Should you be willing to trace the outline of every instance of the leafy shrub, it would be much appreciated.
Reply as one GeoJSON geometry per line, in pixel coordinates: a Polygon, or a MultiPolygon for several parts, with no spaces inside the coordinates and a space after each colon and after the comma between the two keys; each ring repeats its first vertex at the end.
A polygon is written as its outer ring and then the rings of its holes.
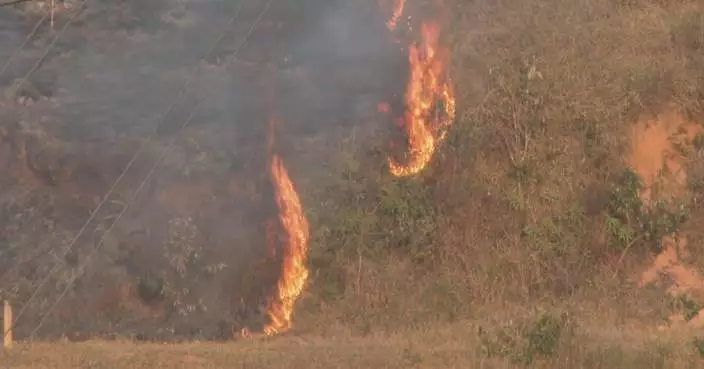
{"type": "Polygon", "coordinates": [[[639,192],[642,183],[637,174],[631,169],[627,169],[620,174],[612,188],[605,220],[605,227],[611,239],[611,245],[619,249],[624,249],[641,240],[650,243],[657,252],[661,249],[661,240],[663,236],[674,232],[685,222],[689,219],[689,208],[684,202],[677,202],[655,201],[648,206],[644,205],[639,196],[639,192]]]}
{"type": "Polygon", "coordinates": [[[572,324],[567,315],[556,316],[549,313],[544,313],[534,320],[518,328],[510,326],[501,327],[492,332],[479,328],[479,334],[480,344],[485,355],[489,357],[500,357],[507,358],[515,364],[529,366],[537,359],[546,359],[556,355],[560,347],[569,335],[572,324]]]}

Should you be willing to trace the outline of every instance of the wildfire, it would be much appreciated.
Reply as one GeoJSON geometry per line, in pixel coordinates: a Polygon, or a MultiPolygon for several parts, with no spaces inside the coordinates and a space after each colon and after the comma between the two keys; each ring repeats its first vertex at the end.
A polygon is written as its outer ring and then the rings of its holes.
{"type": "Polygon", "coordinates": [[[291,319],[294,302],[302,292],[309,273],[304,264],[307,251],[307,246],[309,235],[308,224],[303,212],[299,197],[279,155],[272,154],[271,161],[271,178],[275,188],[275,196],[279,211],[279,219],[286,236],[282,251],[283,258],[280,278],[277,284],[276,293],[269,301],[267,307],[267,315],[270,320],[263,330],[266,335],[271,335],[288,330],[291,326],[291,319]]]}
{"type": "Polygon", "coordinates": [[[391,16],[387,22],[387,27],[390,31],[395,29],[400,18],[404,10],[405,4],[405,0],[394,0],[393,8],[391,16]]]}
{"type": "MultiPolygon", "coordinates": [[[[282,256],[281,275],[276,286],[275,293],[269,299],[266,306],[266,313],[268,320],[262,330],[265,335],[269,336],[286,331],[292,326],[292,317],[293,305],[302,292],[308,277],[309,272],[305,266],[309,233],[308,223],[304,215],[299,197],[284,165],[280,157],[274,153],[274,127],[279,121],[273,117],[269,122],[269,130],[267,144],[270,157],[270,176],[274,186],[275,198],[279,212],[279,220],[285,235],[285,240],[281,252],[282,256]]],[[[266,222],[266,241],[270,256],[275,256],[276,250],[274,231],[274,222],[266,222]]],[[[246,327],[238,332],[241,338],[249,338],[255,335],[246,327]]]]}
{"type": "Polygon", "coordinates": [[[455,102],[454,93],[446,70],[447,56],[447,50],[439,48],[439,28],[433,21],[421,24],[421,41],[419,45],[411,45],[408,58],[410,66],[409,78],[405,95],[406,111],[404,117],[404,129],[407,135],[409,150],[407,164],[402,164],[389,157],[389,165],[391,173],[396,176],[406,176],[416,174],[426,166],[432,157],[438,144],[444,139],[447,129],[454,119],[455,113],[455,102]]]}
{"type": "Polygon", "coordinates": [[[249,329],[245,327],[246,328],[242,328],[240,332],[240,336],[244,338],[250,338],[251,336],[249,329]]]}

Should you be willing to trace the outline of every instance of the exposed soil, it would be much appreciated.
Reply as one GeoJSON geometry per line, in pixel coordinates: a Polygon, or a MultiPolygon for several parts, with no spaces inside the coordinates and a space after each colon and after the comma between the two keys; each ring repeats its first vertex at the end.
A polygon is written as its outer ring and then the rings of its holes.
{"type": "MultiPolygon", "coordinates": [[[[280,367],[381,367],[396,353],[388,367],[436,367],[635,368],[696,367],[704,350],[701,334],[704,263],[704,134],[704,9],[701,1],[527,0],[445,0],[446,20],[437,1],[408,1],[394,29],[387,24],[399,2],[371,0],[224,1],[220,0],[89,1],[66,0],[56,12],[53,29],[45,22],[0,76],[0,226],[0,298],[12,301],[18,323],[14,336],[22,342],[39,328],[26,353],[0,352],[19,366],[94,367],[116,355],[126,355],[129,365],[181,365],[170,360],[186,357],[199,365],[280,367]],[[457,115],[427,166],[413,177],[399,178],[389,172],[388,158],[407,153],[408,145],[400,144],[404,98],[411,40],[419,41],[427,20],[439,22],[439,49],[449,48],[448,72],[457,97],[457,115]],[[232,339],[244,326],[256,334],[266,323],[264,308],[279,277],[284,239],[268,165],[268,123],[276,117],[275,149],[295,185],[310,231],[307,252],[308,279],[294,310],[293,329],[277,336],[238,340],[229,351],[219,344],[160,345],[95,341],[74,345],[36,343],[38,338],[157,340],[232,339]],[[228,30],[210,55],[203,57],[226,26],[228,30]],[[77,9],[75,21],[63,29],[77,9]]],[[[36,1],[0,9],[0,68],[46,14],[46,3],[36,1]]],[[[428,100],[423,105],[435,112],[445,103],[428,100]]]]}
{"type": "MultiPolygon", "coordinates": [[[[652,207],[656,201],[664,201],[668,203],[693,196],[689,193],[686,168],[687,164],[687,153],[692,150],[692,144],[697,136],[704,131],[701,125],[686,119],[680,114],[668,111],[650,119],[643,119],[635,124],[632,131],[631,153],[628,158],[628,163],[643,181],[640,197],[645,207],[652,207]]],[[[697,271],[695,265],[687,265],[683,260],[689,255],[687,233],[678,231],[662,237],[662,251],[653,258],[652,262],[640,276],[639,283],[641,287],[652,283],[669,281],[668,292],[675,296],[695,294],[700,297],[704,291],[704,280],[697,271]]],[[[701,316],[691,322],[691,324],[700,325],[701,316]]]]}

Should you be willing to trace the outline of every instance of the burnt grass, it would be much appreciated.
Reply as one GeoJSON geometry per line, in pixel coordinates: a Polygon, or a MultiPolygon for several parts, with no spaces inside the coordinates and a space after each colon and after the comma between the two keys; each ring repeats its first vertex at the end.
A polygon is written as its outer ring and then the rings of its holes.
{"type": "MultiPolygon", "coordinates": [[[[277,148],[293,166],[297,144],[336,135],[349,136],[358,126],[376,126],[376,102],[393,100],[404,89],[404,53],[386,37],[380,15],[341,4],[308,2],[271,6],[256,24],[265,4],[253,1],[238,3],[196,1],[182,4],[163,1],[146,4],[98,2],[87,6],[67,29],[38,68],[21,86],[20,82],[70,16],[69,12],[58,13],[54,32],[44,25],[3,74],[3,192],[2,295],[24,310],[16,328],[19,337],[30,334],[67,285],[68,290],[37,333],[41,337],[132,337],[140,339],[232,338],[232,328],[262,324],[261,307],[278,279],[278,261],[269,255],[264,234],[277,215],[268,174],[266,151],[267,122],[271,116],[280,116],[283,123],[276,133],[277,148]],[[173,144],[129,208],[110,232],[104,234],[172,140],[173,144]],[[129,162],[134,161],[79,238],[70,246],[78,231],[129,162]],[[206,55],[235,12],[239,12],[212,53],[206,55]],[[180,130],[191,114],[195,114],[187,128],[180,130]],[[188,82],[188,88],[179,96],[182,86],[188,82]],[[29,298],[41,282],[35,298],[29,298]]],[[[3,55],[5,61],[30,31],[26,27],[42,15],[29,6],[2,11],[13,28],[6,31],[12,41],[3,55]]],[[[326,170],[324,162],[316,159],[304,171],[326,170]]]]}
{"type": "MultiPolygon", "coordinates": [[[[16,85],[56,33],[43,26],[1,79],[0,162],[0,295],[20,309],[55,265],[59,265],[28,304],[15,329],[18,339],[29,335],[48,311],[37,337],[75,339],[108,338],[156,340],[231,339],[233,328],[261,325],[263,304],[278,278],[277,254],[267,251],[265,232],[277,216],[266,165],[267,121],[272,114],[281,117],[275,143],[299,192],[311,227],[309,285],[295,309],[293,334],[326,335],[332,325],[360,335],[478,321],[489,327],[472,339],[486,354],[521,366],[564,353],[580,327],[628,326],[629,332],[647,331],[674,311],[661,286],[639,290],[630,279],[652,256],[652,242],[642,240],[621,259],[624,248],[604,231],[614,188],[623,185],[629,128],[642,115],[673,109],[700,120],[704,98],[704,8],[696,1],[632,0],[518,1],[446,1],[450,16],[444,24],[443,42],[451,48],[451,73],[457,93],[458,114],[448,136],[425,171],[413,178],[393,178],[385,167],[390,141],[400,141],[393,117],[377,113],[376,103],[386,102],[400,115],[406,72],[405,45],[417,36],[418,23],[429,13],[419,4],[408,4],[413,30],[390,35],[375,1],[320,1],[274,2],[243,47],[239,46],[265,3],[245,0],[238,17],[211,56],[199,62],[238,5],[228,1],[152,2],[91,2],[26,84],[16,85]],[[73,248],[67,248],[91,212],[141,145],[145,148],[73,248]],[[100,244],[102,236],[172,139],[174,144],[140,194],[100,244]],[[160,119],[191,74],[193,83],[165,120],[160,119]],[[186,129],[180,129],[197,104],[199,109],[186,129]],[[49,309],[67,286],[69,290],[54,309],[49,309]]],[[[0,8],[8,43],[0,53],[3,63],[28,33],[37,15],[24,8],[0,8]]],[[[688,210],[686,224],[695,224],[704,214],[696,205],[688,210]]],[[[605,339],[621,341],[620,334],[607,329],[605,339]]],[[[698,245],[702,239],[693,231],[689,244],[698,245]]],[[[57,30],[68,16],[59,13],[57,30]]]]}

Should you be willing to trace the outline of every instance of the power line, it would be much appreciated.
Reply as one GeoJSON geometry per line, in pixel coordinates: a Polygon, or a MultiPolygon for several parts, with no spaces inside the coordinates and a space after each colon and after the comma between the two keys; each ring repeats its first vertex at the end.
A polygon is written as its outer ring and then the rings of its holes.
{"type": "Polygon", "coordinates": [[[0,72],[0,76],[5,73],[11,64],[14,59],[18,56],[21,51],[28,43],[31,38],[36,34],[40,27],[43,22],[50,16],[48,12],[39,19],[35,25],[32,30],[22,43],[17,47],[4,66],[0,72]]]}
{"type": "MultiPolygon", "coordinates": [[[[88,260],[101,248],[107,235],[111,232],[115,225],[126,212],[131,204],[135,201],[141,191],[151,178],[156,169],[171,148],[175,142],[178,135],[174,136],[145,177],[141,182],[134,194],[113,221],[110,226],[103,234],[98,244],[87,257],[88,260]]],[[[82,269],[69,281],[64,289],[54,303],[42,317],[36,327],[30,335],[30,339],[34,337],[47,318],[66,294],[75,281],[81,275],[82,269]]],[[[245,44],[268,10],[273,0],[269,0],[243,39],[242,43],[239,44],[233,53],[235,56],[245,44]]],[[[193,110],[186,122],[180,127],[177,133],[182,132],[191,122],[200,106],[200,102],[193,110]]],[[[216,46],[223,37],[225,33],[223,33],[216,43],[216,46]]],[[[83,269],[87,263],[87,260],[80,268],[83,269]]],[[[210,53],[209,51],[206,58],[210,53]]]]}
{"type": "Polygon", "coordinates": [[[33,1],[31,0],[9,0],[11,1],[1,2],[0,3],[0,7],[15,5],[26,2],[33,1]]]}
{"type": "MultiPolygon", "coordinates": [[[[73,22],[84,6],[89,0],[85,0],[76,9],[72,15],[55,37],[50,44],[46,46],[45,51],[34,65],[24,76],[16,86],[20,89],[24,83],[36,70],[41,64],[55,44],[56,42],[66,30],[71,23],[73,22]]],[[[19,54],[29,41],[37,32],[44,21],[49,17],[49,13],[47,13],[39,19],[30,33],[19,47],[15,49],[15,50],[6,63],[0,71],[0,77],[6,72],[13,61],[19,54]]],[[[0,256],[3,256],[7,251],[0,252],[0,256]]],[[[1,7],[4,4],[0,4],[1,7]]]]}
{"type": "MultiPolygon", "coordinates": [[[[103,234],[98,244],[90,252],[87,256],[85,262],[79,266],[78,272],[73,275],[71,279],[67,282],[66,286],[59,296],[45,314],[43,314],[37,325],[28,338],[31,340],[42,326],[46,319],[71,288],[76,280],[81,274],[88,263],[93,256],[103,245],[107,235],[110,233],[121,217],[125,214],[129,207],[136,199],[146,184],[148,183],[156,169],[172,146],[176,140],[177,136],[175,134],[171,141],[163,151],[157,160],[131,197],[127,204],[126,203],[112,222],[110,226],[103,234]]],[[[200,105],[197,105],[185,123],[179,128],[179,132],[186,128],[192,121],[200,105]]]]}
{"type": "MultiPolygon", "coordinates": [[[[149,180],[157,167],[175,141],[176,137],[174,137],[155,163],[137,189],[130,200],[123,208],[113,221],[110,227],[104,232],[98,245],[90,253],[88,259],[99,250],[102,245],[107,234],[112,230],[114,226],[124,214],[149,180]]],[[[94,216],[120,180],[131,166],[144,148],[146,144],[143,144],[135,154],[133,158],[105,196],[102,202],[96,208],[87,221],[73,240],[64,255],[68,253],[94,216]]],[[[42,317],[36,328],[31,333],[30,338],[33,338],[36,333],[41,327],[48,316],[66,294],[77,278],[80,273],[72,278],[54,303],[42,317]]],[[[273,0],[269,0],[257,18],[233,53],[235,56],[243,46],[245,46],[249,38],[271,6],[273,0]]],[[[237,17],[241,8],[242,2],[240,2],[235,13],[228,23],[224,31],[204,57],[207,58],[214,50],[225,35],[227,30],[237,17]]],[[[57,262],[53,268],[40,285],[26,302],[20,311],[20,315],[24,313],[32,299],[36,296],[38,291],[57,267],[60,264],[57,262]]],[[[167,111],[163,118],[172,110],[176,103],[192,80],[192,74],[179,93],[175,101],[167,111]]],[[[182,127],[180,127],[178,133],[184,130],[191,122],[200,105],[199,103],[182,127]]],[[[12,325],[16,325],[19,318],[15,319],[12,325]]],[[[81,269],[85,267],[85,263],[81,267],[81,269]]]]}
{"type": "MultiPolygon", "coordinates": [[[[65,22],[62,28],[53,39],[51,43],[45,48],[45,51],[41,57],[37,61],[33,66],[25,75],[17,85],[21,87],[24,83],[38,68],[44,60],[54,46],[58,40],[65,32],[68,28],[75,20],[78,15],[85,6],[90,0],[83,0],[80,4],[75,10],[72,14],[70,18],[65,22]]],[[[40,23],[38,23],[33,32],[36,32],[40,23]]],[[[46,13],[40,21],[46,19],[47,16],[46,13]]],[[[9,61],[5,67],[0,74],[5,71],[5,68],[9,65],[9,61]]],[[[23,44],[24,45],[29,38],[27,38],[23,44]]]]}
{"type": "MultiPolygon", "coordinates": [[[[112,184],[100,202],[95,208],[66,248],[60,258],[63,259],[75,246],[78,240],[83,234],[113,192],[147,146],[148,140],[145,140],[134,154],[130,160],[112,184]]],[[[15,321],[16,323],[25,312],[31,302],[49,279],[58,269],[61,265],[58,261],[37,286],[19,311],[15,321]]],[[[204,58],[206,58],[214,51],[218,44],[239,14],[243,2],[241,0],[235,11],[235,13],[230,19],[219,38],[212,45],[204,58]]],[[[177,104],[191,82],[194,74],[191,74],[184,85],[182,86],[173,102],[162,115],[162,123],[177,104]]]]}

